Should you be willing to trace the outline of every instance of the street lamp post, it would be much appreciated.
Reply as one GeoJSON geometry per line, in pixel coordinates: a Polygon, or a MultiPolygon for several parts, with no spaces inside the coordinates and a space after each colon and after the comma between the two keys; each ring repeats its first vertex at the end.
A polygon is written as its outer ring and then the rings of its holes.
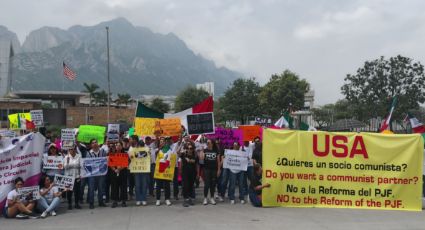
{"type": "Polygon", "coordinates": [[[109,45],[109,27],[106,27],[107,43],[107,73],[108,85],[108,89],[107,112],[107,121],[109,124],[110,120],[110,99],[111,95],[110,84],[110,62],[109,45]]]}

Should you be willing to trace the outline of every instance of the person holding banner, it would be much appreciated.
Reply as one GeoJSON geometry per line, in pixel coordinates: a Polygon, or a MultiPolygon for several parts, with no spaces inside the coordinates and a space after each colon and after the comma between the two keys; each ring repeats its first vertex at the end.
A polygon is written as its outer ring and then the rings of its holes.
{"type": "Polygon", "coordinates": [[[194,188],[195,180],[198,174],[199,168],[198,162],[198,158],[195,152],[195,144],[192,142],[187,142],[185,147],[185,151],[180,154],[182,165],[182,173],[183,191],[183,195],[184,199],[183,206],[187,207],[190,205],[194,205],[193,201],[194,197],[194,188]]]}
{"type": "Polygon", "coordinates": [[[41,181],[43,184],[42,188],[40,189],[40,193],[41,197],[38,201],[38,207],[42,212],[41,216],[39,217],[43,218],[47,217],[47,215],[51,214],[52,216],[56,216],[56,210],[57,208],[60,204],[60,198],[62,194],[59,190],[54,184],[48,176],[44,176],[41,181]]]}
{"type": "MultiPolygon", "coordinates": [[[[244,200],[245,195],[244,180],[245,176],[243,175],[247,172],[233,169],[229,169],[229,186],[228,195],[231,204],[235,204],[235,190],[236,184],[238,181],[239,191],[239,197],[241,204],[245,204],[245,198],[244,200]]],[[[240,151],[240,146],[238,142],[234,142],[233,146],[233,150],[240,151]]]]}
{"type": "MultiPolygon", "coordinates": [[[[94,209],[94,198],[95,190],[97,190],[97,195],[98,199],[99,207],[106,207],[106,205],[103,200],[103,196],[105,192],[104,190],[105,188],[105,182],[106,176],[95,176],[93,177],[88,177],[88,189],[89,207],[90,209],[94,209]]],[[[98,143],[96,139],[91,139],[90,142],[91,146],[91,150],[87,153],[87,158],[108,157],[105,151],[99,147],[98,143]]]]}
{"type": "MultiPolygon", "coordinates": [[[[49,157],[61,157],[60,153],[58,149],[54,143],[51,143],[48,148],[47,155],[42,156],[46,158],[49,157]]],[[[50,177],[51,180],[53,180],[55,174],[62,174],[62,169],[47,169],[43,168],[43,172],[50,177]]]]}
{"type": "Polygon", "coordinates": [[[76,146],[74,146],[74,147],[68,150],[68,154],[65,156],[64,161],[64,166],[65,172],[63,173],[67,176],[71,176],[75,178],[74,183],[73,189],[66,192],[66,194],[68,202],[68,209],[71,210],[72,208],[72,196],[74,193],[74,200],[75,206],[73,206],[77,209],[81,209],[81,206],[79,204],[80,199],[82,199],[80,195],[80,188],[81,184],[80,171],[81,158],[80,154],[76,154],[76,146]]]}
{"type": "Polygon", "coordinates": [[[249,193],[249,197],[251,204],[255,207],[262,207],[262,190],[265,188],[269,188],[271,185],[267,183],[267,184],[262,185],[261,181],[262,177],[262,168],[260,164],[255,164],[254,167],[254,175],[252,178],[250,185],[248,195],[249,193]]]}
{"type": "Polygon", "coordinates": [[[28,216],[33,218],[37,218],[37,216],[33,213],[32,209],[33,210],[35,206],[35,201],[31,200],[26,200],[25,197],[21,196],[18,191],[18,190],[24,186],[24,180],[20,177],[19,177],[14,180],[15,188],[16,189],[14,189],[8,193],[6,203],[3,210],[3,216],[6,218],[28,218],[28,216]]]}
{"type": "MultiPolygon", "coordinates": [[[[156,206],[160,206],[161,204],[160,200],[161,198],[161,190],[164,189],[165,201],[166,205],[169,206],[171,205],[170,196],[170,181],[163,179],[156,179],[156,185],[157,183],[156,192],[156,206]]],[[[171,147],[170,140],[172,139],[166,140],[163,136],[162,138],[161,136],[158,150],[156,154],[158,159],[159,157],[159,151],[161,151],[165,154],[164,158],[166,159],[166,163],[163,164],[166,165],[170,163],[169,157],[170,151],[170,145],[171,147]]],[[[174,167],[174,165],[170,166],[169,164],[168,167],[174,167]]],[[[158,166],[161,167],[161,166],[162,165],[158,166]]]]}
{"type": "MultiPolygon", "coordinates": [[[[118,207],[117,206],[117,202],[121,200],[121,205],[122,207],[126,207],[127,195],[127,178],[128,168],[124,166],[110,166],[110,170],[111,170],[110,174],[111,188],[111,198],[113,201],[112,208],[118,207]]],[[[128,164],[128,157],[127,153],[124,153],[122,142],[117,142],[115,146],[115,152],[109,154],[109,157],[112,157],[117,154],[125,154],[127,157],[127,166],[128,164]]]]}
{"type": "Polygon", "coordinates": [[[204,168],[204,199],[203,204],[206,205],[208,204],[208,193],[210,193],[210,204],[215,205],[216,203],[214,197],[217,180],[217,177],[220,173],[219,168],[220,170],[219,163],[219,156],[216,144],[212,139],[207,139],[207,148],[201,151],[200,158],[204,163],[203,170],[204,168]]]}

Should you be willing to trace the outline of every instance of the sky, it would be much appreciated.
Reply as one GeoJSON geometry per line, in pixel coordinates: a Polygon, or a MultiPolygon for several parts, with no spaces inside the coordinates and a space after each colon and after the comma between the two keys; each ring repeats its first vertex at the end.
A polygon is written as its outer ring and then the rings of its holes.
{"type": "Polygon", "coordinates": [[[1,0],[0,5],[0,23],[17,34],[22,45],[25,38],[30,32],[43,26],[52,26],[66,29],[74,25],[90,26],[119,17],[125,17],[134,25],[147,27],[156,32],[165,34],[171,32],[180,37],[194,52],[214,61],[217,66],[223,66],[242,73],[246,77],[255,77],[261,84],[265,84],[273,74],[289,69],[308,81],[315,92],[315,105],[321,105],[334,102],[344,97],[340,89],[347,74],[353,74],[368,60],[374,60],[381,56],[390,57],[400,54],[425,64],[425,1],[421,0],[303,0],[125,0],[15,0],[11,1],[1,0]]]}

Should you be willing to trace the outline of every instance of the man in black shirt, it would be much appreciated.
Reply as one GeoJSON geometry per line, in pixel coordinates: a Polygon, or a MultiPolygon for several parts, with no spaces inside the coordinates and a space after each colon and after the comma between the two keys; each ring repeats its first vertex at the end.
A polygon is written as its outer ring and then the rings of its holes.
{"type": "Polygon", "coordinates": [[[262,189],[267,188],[269,188],[271,185],[267,183],[267,184],[262,185],[261,178],[262,180],[262,168],[260,164],[255,164],[254,167],[254,176],[252,177],[249,189],[249,198],[253,206],[258,207],[262,207],[262,196],[261,198],[262,193],[262,189]]]}

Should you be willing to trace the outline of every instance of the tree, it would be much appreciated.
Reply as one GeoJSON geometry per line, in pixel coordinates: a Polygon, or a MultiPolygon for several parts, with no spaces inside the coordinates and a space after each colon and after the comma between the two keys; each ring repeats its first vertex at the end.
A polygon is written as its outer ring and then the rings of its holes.
{"type": "Polygon", "coordinates": [[[115,102],[118,106],[122,104],[124,104],[126,106],[132,101],[131,96],[132,95],[125,93],[127,94],[117,94],[117,100],[116,98],[115,102]]]}
{"type": "Polygon", "coordinates": [[[174,108],[176,112],[184,110],[190,108],[195,105],[201,102],[209,96],[208,92],[202,89],[196,89],[198,88],[191,86],[189,86],[186,88],[177,95],[175,102],[175,108],[174,108]]]}
{"type": "Polygon", "coordinates": [[[424,93],[425,87],[425,81],[424,68],[422,64],[418,62],[413,62],[412,59],[398,55],[387,60],[382,57],[372,61],[366,61],[363,67],[359,68],[354,75],[348,74],[345,79],[345,83],[341,88],[342,93],[346,98],[355,111],[356,118],[363,121],[380,116],[385,117],[388,112],[393,97],[397,96],[398,102],[396,109],[393,114],[393,118],[398,119],[402,119],[402,114],[411,109],[418,109],[420,104],[425,103],[425,97],[424,93]]]}
{"type": "Polygon", "coordinates": [[[162,98],[156,97],[151,101],[151,102],[149,107],[154,110],[158,111],[159,112],[165,113],[169,112],[170,108],[169,104],[165,103],[162,98]]]}
{"type": "Polygon", "coordinates": [[[261,108],[265,113],[271,116],[275,119],[281,115],[284,110],[289,110],[294,111],[302,109],[304,106],[304,98],[305,94],[309,89],[309,83],[304,79],[300,79],[298,75],[286,69],[282,74],[278,75],[276,74],[272,75],[268,83],[262,87],[259,97],[259,100],[261,108]]]}
{"type": "Polygon", "coordinates": [[[97,92],[94,94],[94,101],[96,105],[100,105],[103,106],[107,105],[108,97],[108,93],[104,90],[97,92]]]}
{"type": "Polygon", "coordinates": [[[82,91],[85,92],[89,93],[89,106],[93,105],[92,104],[92,100],[94,99],[96,91],[97,91],[98,88],[99,90],[99,86],[93,83],[90,84],[84,83],[83,84],[85,88],[86,89],[82,91]]]}
{"type": "Polygon", "coordinates": [[[330,125],[334,122],[341,119],[349,119],[353,118],[354,111],[352,109],[348,101],[344,99],[342,100],[338,100],[336,103],[332,104],[327,104],[318,108],[314,108],[310,111],[312,111],[314,120],[318,123],[319,127],[317,128],[322,129],[330,125]]]}
{"type": "Polygon", "coordinates": [[[259,110],[259,102],[258,97],[260,93],[261,88],[254,78],[248,79],[244,79],[240,78],[235,80],[229,88],[225,92],[224,96],[219,99],[220,109],[223,113],[222,114],[224,119],[229,120],[238,120],[243,124],[249,116],[254,116],[258,114],[259,110]]]}

